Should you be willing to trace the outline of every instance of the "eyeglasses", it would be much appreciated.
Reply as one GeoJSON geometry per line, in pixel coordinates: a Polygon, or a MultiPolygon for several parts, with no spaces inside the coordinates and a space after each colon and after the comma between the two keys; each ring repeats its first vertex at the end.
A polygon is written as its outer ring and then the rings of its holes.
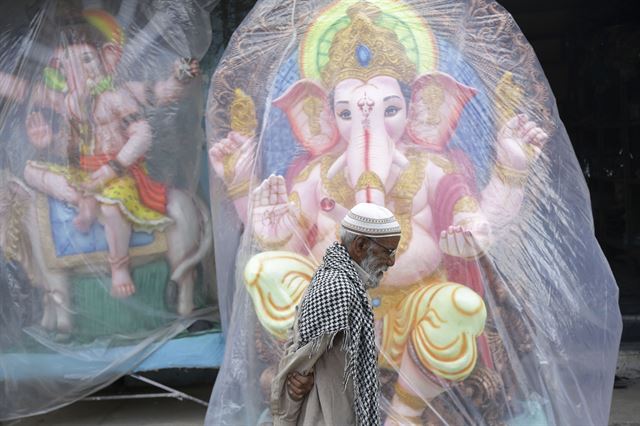
{"type": "Polygon", "coordinates": [[[381,244],[374,239],[369,237],[366,237],[367,239],[380,247],[385,250],[386,253],[388,257],[393,258],[391,257],[395,257],[397,249],[398,248],[391,249],[381,244]]]}

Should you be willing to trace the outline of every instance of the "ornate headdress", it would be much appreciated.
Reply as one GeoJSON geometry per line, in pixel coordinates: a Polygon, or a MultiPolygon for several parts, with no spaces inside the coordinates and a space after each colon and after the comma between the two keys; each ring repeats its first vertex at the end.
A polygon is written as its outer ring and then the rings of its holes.
{"type": "Polygon", "coordinates": [[[326,88],[332,88],[340,81],[349,78],[355,78],[365,81],[380,75],[390,76],[406,83],[411,83],[418,73],[434,68],[436,59],[435,44],[433,36],[422,19],[411,15],[409,9],[399,6],[397,2],[379,1],[375,4],[364,1],[340,0],[318,17],[305,37],[301,51],[301,69],[304,76],[319,79],[326,88]]]}
{"type": "Polygon", "coordinates": [[[376,26],[375,22],[380,14],[380,9],[371,4],[362,2],[350,7],[347,13],[351,20],[351,24],[337,33],[329,51],[329,62],[323,69],[321,73],[321,80],[325,87],[333,87],[338,82],[348,78],[355,78],[366,81],[377,75],[387,75],[405,82],[411,82],[416,74],[416,66],[407,56],[404,48],[393,31],[383,27],[376,26]]]}

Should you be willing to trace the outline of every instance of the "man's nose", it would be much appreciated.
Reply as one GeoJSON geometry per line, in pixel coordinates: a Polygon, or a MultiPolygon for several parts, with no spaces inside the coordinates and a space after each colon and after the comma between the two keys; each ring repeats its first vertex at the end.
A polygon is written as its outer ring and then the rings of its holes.
{"type": "Polygon", "coordinates": [[[396,258],[394,253],[394,255],[390,256],[387,256],[387,260],[386,264],[388,267],[392,267],[395,263],[396,258]]]}

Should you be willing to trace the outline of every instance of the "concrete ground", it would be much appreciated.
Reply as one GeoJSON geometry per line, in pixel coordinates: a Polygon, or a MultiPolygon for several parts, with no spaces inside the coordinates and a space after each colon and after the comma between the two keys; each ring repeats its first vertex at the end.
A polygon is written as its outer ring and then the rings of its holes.
{"type": "MultiPolygon", "coordinates": [[[[190,401],[181,401],[170,398],[152,399],[125,400],[115,401],[95,401],[87,402],[81,401],[53,412],[7,423],[10,426],[129,426],[203,426],[207,408],[190,401]]],[[[211,388],[201,388],[198,392],[207,399],[211,388]]],[[[183,389],[181,390],[189,392],[191,390],[183,389]]]]}
{"type": "MultiPolygon", "coordinates": [[[[79,402],[51,413],[6,423],[11,426],[116,426],[199,426],[203,424],[206,412],[206,408],[193,402],[164,398],[157,399],[143,399],[135,400],[79,402]]],[[[640,426],[640,379],[627,381],[627,387],[623,389],[614,389],[610,425],[621,426],[640,426]]],[[[184,392],[201,399],[208,400],[211,388],[207,386],[181,388],[184,392]]]]}
{"type": "Polygon", "coordinates": [[[640,425],[640,379],[636,379],[628,381],[628,387],[621,389],[614,389],[609,425],[614,426],[636,426],[640,425]]]}

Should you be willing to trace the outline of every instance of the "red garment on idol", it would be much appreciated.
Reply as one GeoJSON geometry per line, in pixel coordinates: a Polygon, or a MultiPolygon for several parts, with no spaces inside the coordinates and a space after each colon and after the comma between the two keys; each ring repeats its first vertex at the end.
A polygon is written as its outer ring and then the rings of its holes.
{"type": "MultiPolygon", "coordinates": [[[[162,214],[166,214],[167,198],[167,186],[150,178],[142,166],[142,161],[139,161],[126,169],[131,174],[136,182],[136,184],[142,203],[147,207],[162,214]]],[[[80,166],[82,170],[89,172],[95,171],[112,160],[116,160],[116,156],[111,154],[101,154],[93,156],[81,156],[80,161],[80,166]]]]}

